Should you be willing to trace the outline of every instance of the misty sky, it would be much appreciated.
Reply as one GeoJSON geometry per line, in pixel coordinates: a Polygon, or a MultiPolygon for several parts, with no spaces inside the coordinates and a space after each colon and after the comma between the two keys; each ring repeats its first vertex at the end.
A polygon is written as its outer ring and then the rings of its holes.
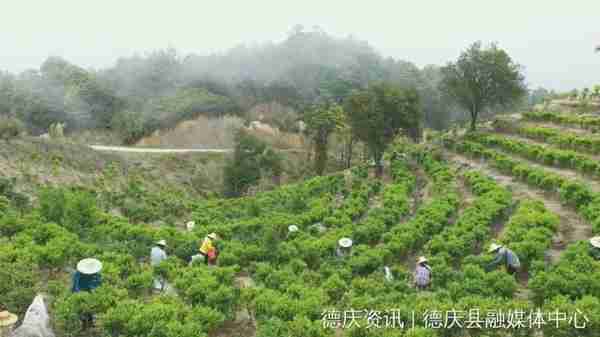
{"type": "Polygon", "coordinates": [[[342,37],[352,34],[362,40],[366,40],[382,54],[413,62],[419,66],[444,63],[457,57],[460,51],[475,40],[496,41],[519,63],[525,66],[528,84],[562,90],[567,90],[600,84],[600,53],[593,53],[594,45],[600,45],[600,0],[555,1],[551,0],[507,0],[499,1],[465,0],[357,1],[321,0],[285,1],[180,0],[164,1],[114,0],[92,1],[70,0],[39,1],[27,0],[12,1],[4,0],[0,22],[0,69],[15,72],[38,67],[47,56],[60,56],[78,65],[97,68],[110,66],[120,56],[168,47],[173,47],[184,53],[206,54],[225,50],[238,44],[283,40],[295,24],[301,24],[308,28],[317,25],[328,33],[342,37]]]}

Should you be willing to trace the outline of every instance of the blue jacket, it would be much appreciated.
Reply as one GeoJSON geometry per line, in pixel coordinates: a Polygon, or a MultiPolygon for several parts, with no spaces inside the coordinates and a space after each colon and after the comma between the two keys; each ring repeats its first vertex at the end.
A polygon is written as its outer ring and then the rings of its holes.
{"type": "Polygon", "coordinates": [[[91,291],[97,288],[101,285],[102,281],[100,273],[89,275],[80,273],[79,271],[76,271],[73,276],[72,281],[72,292],[75,293],[82,291],[91,291]]]}

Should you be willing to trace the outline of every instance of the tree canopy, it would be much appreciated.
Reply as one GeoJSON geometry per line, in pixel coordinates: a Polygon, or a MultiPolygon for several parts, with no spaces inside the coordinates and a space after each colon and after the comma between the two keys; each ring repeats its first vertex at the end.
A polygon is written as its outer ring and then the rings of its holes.
{"type": "Polygon", "coordinates": [[[420,138],[422,114],[419,95],[415,89],[403,89],[388,83],[377,83],[364,90],[355,92],[345,100],[345,109],[348,115],[349,122],[355,135],[366,144],[378,168],[378,173],[381,174],[381,158],[386,147],[401,130],[416,142],[420,138]]]}
{"type": "Polygon", "coordinates": [[[325,169],[327,161],[328,145],[330,135],[337,129],[341,127],[341,124],[344,118],[344,112],[341,106],[335,103],[332,104],[328,103],[326,104],[320,104],[305,112],[304,117],[307,127],[306,132],[313,141],[315,150],[315,170],[318,175],[322,175],[325,169]]]}
{"type": "Polygon", "coordinates": [[[443,79],[440,84],[440,89],[451,97],[461,106],[470,113],[471,129],[475,129],[479,114],[486,109],[501,106],[507,106],[516,102],[526,94],[526,87],[520,66],[514,62],[507,53],[495,44],[491,44],[488,48],[483,48],[481,42],[476,42],[463,52],[456,62],[451,62],[446,66],[442,68],[443,79]]]}

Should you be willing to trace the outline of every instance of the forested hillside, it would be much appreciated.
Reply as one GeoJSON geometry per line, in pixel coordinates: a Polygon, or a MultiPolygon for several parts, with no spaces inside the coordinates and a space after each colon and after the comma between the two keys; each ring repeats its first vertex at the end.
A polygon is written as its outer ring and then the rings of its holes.
{"type": "Polygon", "coordinates": [[[17,117],[23,121],[30,132],[35,135],[47,132],[49,126],[55,122],[66,122],[67,132],[83,128],[111,129],[119,133],[125,143],[131,143],[157,129],[173,127],[176,123],[202,114],[215,117],[227,114],[237,114],[243,116],[256,105],[275,101],[294,109],[291,116],[278,116],[271,121],[283,130],[296,129],[295,123],[307,108],[320,101],[335,100],[339,102],[353,90],[365,88],[370,82],[385,81],[405,88],[415,87],[421,95],[426,125],[435,128],[444,128],[450,121],[462,116],[459,108],[453,108],[450,100],[437,89],[441,77],[439,66],[419,68],[410,62],[385,57],[376,51],[366,42],[351,37],[339,39],[319,30],[309,31],[298,28],[289,33],[288,38],[281,42],[250,46],[239,46],[219,54],[203,56],[181,54],[172,48],[119,59],[114,66],[104,69],[84,69],[59,57],[50,57],[38,68],[18,74],[4,73],[0,75],[0,115],[17,117]]]}

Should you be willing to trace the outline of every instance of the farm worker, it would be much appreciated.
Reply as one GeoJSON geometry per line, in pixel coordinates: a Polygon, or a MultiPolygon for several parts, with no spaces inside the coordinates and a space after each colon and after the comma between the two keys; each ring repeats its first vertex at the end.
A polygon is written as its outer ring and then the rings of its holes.
{"type": "MultiPolygon", "coordinates": [[[[166,247],[166,240],[161,240],[156,242],[155,246],[151,249],[151,266],[154,267],[158,266],[161,262],[167,259],[167,255],[165,251],[166,247]]],[[[164,290],[166,281],[160,277],[155,277],[154,279],[153,286],[155,290],[160,291],[164,290]]]]}
{"type": "MultiPolygon", "coordinates": [[[[90,292],[99,287],[102,282],[100,272],[102,268],[102,264],[99,260],[92,258],[87,258],[80,261],[77,265],[77,269],[73,276],[72,292],[77,293],[81,291],[90,292]]],[[[94,319],[93,314],[89,313],[85,313],[81,315],[82,326],[85,331],[92,326],[94,319]]]]}
{"type": "Polygon", "coordinates": [[[92,258],[87,258],[80,261],[77,265],[77,269],[73,276],[72,292],[75,293],[82,291],[91,291],[97,288],[101,285],[102,281],[101,277],[100,272],[102,268],[102,264],[99,260],[92,258]]]}
{"type": "Polygon", "coordinates": [[[596,260],[600,260],[600,236],[598,236],[591,238],[590,241],[591,246],[590,249],[590,255],[596,259],[596,260]]]}
{"type": "Polygon", "coordinates": [[[390,266],[384,266],[384,276],[386,281],[390,282],[394,280],[394,278],[390,268],[388,267],[390,266]]]}
{"type": "Polygon", "coordinates": [[[0,337],[6,337],[10,336],[18,319],[17,315],[13,314],[8,311],[4,310],[5,311],[0,311],[0,337]]]}
{"type": "Polygon", "coordinates": [[[295,225],[292,225],[288,226],[288,238],[293,236],[293,235],[299,231],[299,228],[295,225]]]}
{"type": "Polygon", "coordinates": [[[47,307],[45,303],[44,296],[38,293],[27,310],[20,326],[14,330],[12,337],[51,337],[55,336],[50,325],[50,318],[47,307]]]}
{"type": "Polygon", "coordinates": [[[417,261],[416,267],[414,275],[414,281],[416,286],[418,290],[424,290],[430,286],[431,282],[432,273],[431,267],[427,263],[428,261],[426,257],[421,256],[417,261]]]}
{"type": "Polygon", "coordinates": [[[487,267],[488,271],[493,269],[502,263],[504,263],[507,269],[507,272],[512,275],[516,273],[520,267],[520,261],[517,255],[511,250],[493,242],[489,249],[489,253],[496,253],[496,257],[487,267]]]}
{"type": "Polygon", "coordinates": [[[343,237],[345,238],[341,238],[338,242],[338,246],[336,250],[336,255],[339,257],[343,257],[351,255],[352,244],[353,244],[352,240],[349,238],[343,237]]]}
{"type": "Polygon", "coordinates": [[[194,221],[190,221],[186,223],[186,228],[188,232],[192,232],[195,227],[195,225],[196,225],[194,221]]]}
{"type": "Polygon", "coordinates": [[[204,239],[200,248],[200,252],[205,258],[206,265],[211,264],[213,265],[216,264],[216,260],[218,253],[215,243],[218,239],[217,234],[213,232],[207,235],[204,239]]]}

